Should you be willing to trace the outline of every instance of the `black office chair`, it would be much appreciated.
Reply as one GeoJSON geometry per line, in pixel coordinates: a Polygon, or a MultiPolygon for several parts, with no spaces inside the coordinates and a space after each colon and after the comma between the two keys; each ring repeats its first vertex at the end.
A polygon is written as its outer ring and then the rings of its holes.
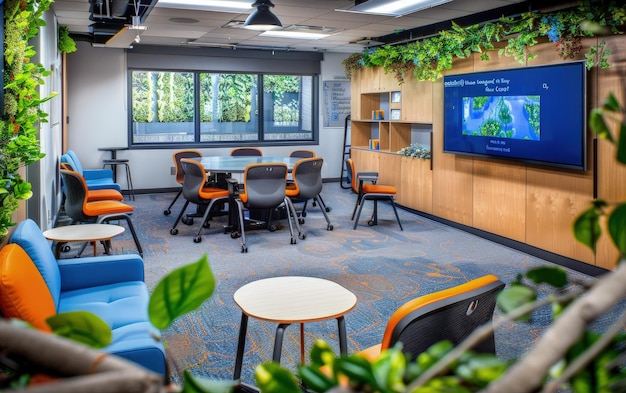
{"type": "Polygon", "coordinates": [[[243,148],[235,148],[231,150],[230,155],[233,156],[261,156],[263,155],[261,149],[254,147],[245,147],[243,148]]]}
{"type": "MultiPolygon", "coordinates": [[[[450,340],[453,345],[457,345],[470,335],[476,328],[491,322],[496,304],[496,296],[506,285],[493,275],[486,275],[463,284],[416,298],[400,306],[389,318],[381,343],[363,350],[360,354],[371,360],[377,358],[380,352],[394,346],[397,342],[401,342],[403,346],[402,351],[410,356],[412,360],[431,346],[442,340],[450,340]]],[[[472,349],[477,352],[495,354],[495,339],[492,331],[490,335],[486,337],[472,349]]]]}
{"type": "Polygon", "coordinates": [[[291,238],[291,244],[296,244],[291,217],[291,212],[293,208],[289,199],[285,194],[287,173],[288,172],[287,165],[283,163],[260,163],[247,165],[243,175],[243,190],[241,190],[235,200],[238,207],[239,229],[238,233],[231,233],[232,237],[240,236],[241,240],[241,250],[243,254],[248,251],[245,234],[245,230],[244,209],[253,210],[267,210],[271,212],[268,215],[268,228],[272,230],[271,220],[272,216],[271,211],[284,204],[287,211],[287,216],[291,238]]]}
{"type": "MultiPolygon", "coordinates": [[[[327,223],[327,230],[332,231],[333,227],[320,199],[320,194],[323,186],[321,172],[324,160],[320,157],[313,157],[311,158],[305,158],[296,162],[292,170],[292,183],[287,185],[286,191],[286,195],[290,198],[291,202],[306,202],[311,199],[316,202],[325,218],[327,223]]],[[[292,212],[299,234],[300,239],[306,238],[306,234],[300,230],[299,224],[304,224],[304,219],[297,219],[297,213],[294,207],[292,212]]]]}
{"type": "MultiPolygon", "coordinates": [[[[316,156],[316,153],[312,150],[302,149],[300,150],[295,150],[290,153],[290,157],[307,158],[311,158],[316,156]]],[[[318,201],[313,200],[313,205],[314,207],[317,203],[321,203],[321,205],[326,212],[330,212],[331,208],[326,205],[320,194],[319,196],[318,201]]],[[[306,217],[306,209],[308,201],[305,201],[302,208],[301,213],[301,217],[306,217]]]]}
{"type": "Polygon", "coordinates": [[[199,206],[204,206],[205,208],[201,223],[196,234],[192,240],[196,243],[202,242],[200,234],[203,228],[208,228],[210,225],[208,221],[213,210],[216,203],[223,202],[227,202],[229,194],[228,190],[211,186],[207,186],[207,179],[206,172],[200,162],[196,160],[187,158],[181,158],[180,161],[184,174],[182,188],[182,193],[186,199],[185,203],[174,224],[170,232],[173,235],[177,235],[178,231],[177,226],[189,204],[193,203],[199,206]]]}
{"type": "Polygon", "coordinates": [[[181,150],[176,152],[172,156],[175,166],[175,176],[176,182],[180,184],[181,186],[175,197],[171,203],[168,207],[164,212],[164,215],[171,215],[171,209],[181,195],[183,190],[182,186],[184,178],[184,173],[180,162],[182,158],[202,158],[202,153],[197,150],[181,150]]]}

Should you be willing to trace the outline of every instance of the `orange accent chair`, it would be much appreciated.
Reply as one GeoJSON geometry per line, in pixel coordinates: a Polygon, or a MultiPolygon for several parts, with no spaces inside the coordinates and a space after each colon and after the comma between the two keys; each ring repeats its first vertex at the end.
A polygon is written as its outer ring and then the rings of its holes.
{"type": "Polygon", "coordinates": [[[178,199],[182,194],[183,190],[184,172],[180,161],[184,158],[201,158],[202,154],[199,150],[181,150],[176,152],[172,156],[175,166],[175,176],[176,182],[180,184],[181,186],[178,192],[173,200],[166,210],[163,212],[166,216],[171,214],[171,209],[178,199]]]}
{"type": "Polygon", "coordinates": [[[371,217],[368,221],[368,225],[372,226],[378,224],[378,200],[385,200],[389,201],[393,209],[396,218],[401,230],[403,230],[402,224],[400,220],[394,200],[394,196],[398,190],[393,186],[377,184],[378,176],[378,172],[356,172],[353,160],[349,157],[346,161],[346,166],[351,179],[351,187],[353,191],[358,194],[357,199],[351,218],[354,222],[353,229],[356,229],[363,206],[365,200],[374,200],[374,209],[371,217]],[[371,183],[363,183],[368,180],[371,183]]]}
{"type": "MultiPolygon", "coordinates": [[[[98,189],[92,190],[88,189],[87,198],[88,202],[107,200],[115,200],[120,201],[124,200],[123,194],[119,191],[115,189],[98,189]]],[[[60,169],[74,171],[69,163],[60,163],[60,169]]],[[[64,204],[64,201],[61,203],[64,204]]]]}
{"type": "MultiPolygon", "coordinates": [[[[87,194],[87,186],[83,177],[78,173],[73,171],[61,170],[61,174],[66,188],[65,210],[68,216],[72,219],[73,223],[108,223],[114,220],[122,220],[126,221],[137,248],[140,255],[143,255],[143,251],[134,227],[130,218],[129,214],[135,211],[133,207],[122,202],[113,200],[92,201],[88,201],[87,194]]],[[[105,250],[108,250],[105,243],[105,250]]]]}
{"type": "MultiPolygon", "coordinates": [[[[494,275],[486,275],[463,284],[416,298],[400,306],[389,318],[381,343],[364,350],[358,353],[371,360],[375,359],[382,351],[394,346],[397,342],[401,342],[403,346],[402,350],[414,359],[420,354],[439,341],[448,340],[457,345],[465,339],[478,327],[491,322],[496,303],[496,296],[506,285],[494,275]]],[[[475,347],[474,351],[484,353],[495,353],[495,342],[493,333],[475,347]]]]}
{"type": "Polygon", "coordinates": [[[180,159],[184,174],[184,179],[182,188],[182,192],[186,200],[184,205],[175,222],[170,232],[173,236],[178,234],[177,225],[183,216],[190,202],[199,206],[204,205],[205,209],[199,229],[193,239],[195,243],[201,242],[201,238],[200,234],[203,228],[208,228],[210,224],[207,222],[210,218],[210,214],[216,202],[227,202],[229,194],[228,190],[211,186],[207,186],[207,177],[206,172],[202,164],[196,160],[185,158],[180,159]]]}

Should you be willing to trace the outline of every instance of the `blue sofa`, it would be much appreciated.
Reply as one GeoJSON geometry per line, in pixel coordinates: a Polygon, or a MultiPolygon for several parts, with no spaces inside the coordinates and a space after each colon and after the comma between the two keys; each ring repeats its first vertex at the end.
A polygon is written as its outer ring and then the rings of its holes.
{"type": "Polygon", "coordinates": [[[101,169],[84,169],[80,162],[76,153],[69,149],[66,153],[61,156],[61,163],[66,163],[70,165],[72,169],[82,175],[87,185],[88,189],[92,190],[113,189],[121,192],[121,186],[113,180],[113,174],[112,170],[107,168],[101,169]]]}
{"type": "Polygon", "coordinates": [[[166,359],[163,344],[154,339],[153,335],[160,336],[159,331],[149,322],[148,315],[149,294],[145,284],[143,260],[136,254],[78,258],[56,261],[49,244],[34,221],[27,219],[19,224],[10,237],[9,243],[0,250],[0,308],[4,316],[22,319],[43,330],[49,330],[45,322],[46,318],[57,313],[73,311],[90,311],[105,321],[112,329],[112,342],[103,350],[134,362],[166,377],[166,359]]]}

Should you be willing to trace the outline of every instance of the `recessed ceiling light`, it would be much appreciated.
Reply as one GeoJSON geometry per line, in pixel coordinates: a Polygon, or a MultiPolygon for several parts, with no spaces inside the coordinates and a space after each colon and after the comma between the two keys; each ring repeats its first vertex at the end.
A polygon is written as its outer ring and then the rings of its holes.
{"type": "Polygon", "coordinates": [[[398,17],[410,14],[418,11],[437,6],[450,2],[451,0],[397,0],[393,1],[387,0],[369,0],[347,9],[336,9],[336,11],[382,15],[398,17]]]}
{"type": "Polygon", "coordinates": [[[228,1],[210,0],[159,0],[156,5],[157,7],[185,9],[209,11],[239,13],[246,13],[253,9],[250,0],[237,1],[235,0],[228,1]]]}

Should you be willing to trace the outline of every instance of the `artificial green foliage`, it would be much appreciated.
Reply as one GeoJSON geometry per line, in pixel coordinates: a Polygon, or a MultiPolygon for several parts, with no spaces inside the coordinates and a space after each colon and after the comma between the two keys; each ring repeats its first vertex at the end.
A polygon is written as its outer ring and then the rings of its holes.
{"type": "Polygon", "coordinates": [[[431,152],[427,149],[418,144],[412,144],[408,146],[401,149],[398,153],[404,156],[413,158],[430,159],[431,157],[431,152]]]}
{"type": "Polygon", "coordinates": [[[110,344],[112,337],[112,333],[109,325],[93,313],[81,311],[68,312],[57,314],[46,319],[47,324],[51,327],[53,333],[96,349],[103,348],[110,344]]]}
{"type": "Polygon", "coordinates": [[[50,8],[51,0],[11,0],[4,3],[4,90],[4,103],[3,114],[0,126],[0,240],[7,235],[9,227],[15,225],[11,216],[19,207],[19,201],[31,198],[30,184],[19,175],[18,170],[42,158],[38,137],[39,123],[47,121],[47,114],[40,109],[40,105],[53,97],[40,98],[39,89],[50,72],[41,65],[30,61],[36,54],[33,46],[29,45],[29,40],[37,35],[40,27],[46,25],[41,15],[50,8]]]}
{"type": "MultiPolygon", "coordinates": [[[[528,286],[517,283],[518,284],[513,284],[500,292],[497,297],[497,303],[499,308],[505,313],[509,313],[526,304],[533,303],[536,299],[536,291],[528,286]]],[[[527,321],[531,318],[529,313],[524,316],[519,318],[520,321],[527,321]]]]}
{"type": "Polygon", "coordinates": [[[226,393],[233,392],[237,383],[236,381],[220,380],[213,380],[196,377],[187,370],[183,370],[184,391],[186,393],[226,393]]]}
{"type": "Polygon", "coordinates": [[[196,309],[207,299],[211,296],[215,288],[215,279],[210,267],[207,254],[204,254],[197,262],[182,266],[174,270],[164,277],[158,284],[151,296],[148,309],[150,320],[155,327],[159,329],[165,329],[178,317],[196,309]]]}
{"type": "Polygon", "coordinates": [[[595,200],[591,207],[578,216],[574,223],[574,235],[576,240],[590,248],[595,253],[596,249],[596,245],[601,235],[602,231],[600,224],[600,220],[603,210],[608,204],[602,200],[595,200]]]}
{"type": "Polygon", "coordinates": [[[537,285],[542,284],[548,284],[556,288],[562,288],[568,283],[567,274],[563,269],[555,267],[542,266],[537,268],[532,269],[526,272],[526,277],[533,281],[533,283],[537,285]]]}
{"type": "Polygon", "coordinates": [[[73,38],[70,37],[70,32],[68,26],[59,26],[58,31],[58,51],[61,53],[71,53],[77,51],[76,43],[73,38]]]}
{"type": "Polygon", "coordinates": [[[300,393],[301,391],[298,382],[292,373],[288,370],[282,367],[278,363],[272,362],[270,363],[265,363],[258,366],[255,371],[255,378],[257,385],[263,393],[300,393]]]}
{"type": "MultiPolygon", "coordinates": [[[[394,73],[400,84],[404,82],[409,72],[413,72],[416,79],[434,81],[441,77],[444,71],[451,70],[454,58],[465,58],[474,53],[479,53],[482,61],[490,60],[489,52],[496,52],[496,43],[503,43],[497,51],[498,56],[514,57],[519,64],[526,65],[538,56],[531,50],[533,46],[546,40],[554,43],[556,52],[565,60],[576,58],[582,50],[582,38],[612,34],[621,34],[621,29],[626,21],[626,7],[614,1],[598,1],[596,2],[581,2],[577,7],[552,13],[527,12],[517,17],[502,17],[499,21],[487,22],[481,25],[461,26],[453,22],[451,28],[436,35],[405,44],[389,45],[365,49],[362,53],[351,55],[342,62],[345,68],[346,77],[350,78],[356,70],[365,67],[382,67],[385,73],[394,73]]],[[[601,40],[597,46],[591,46],[588,53],[584,54],[588,69],[597,66],[601,68],[609,68],[608,57],[611,53],[606,47],[605,41],[601,40]]]]}

